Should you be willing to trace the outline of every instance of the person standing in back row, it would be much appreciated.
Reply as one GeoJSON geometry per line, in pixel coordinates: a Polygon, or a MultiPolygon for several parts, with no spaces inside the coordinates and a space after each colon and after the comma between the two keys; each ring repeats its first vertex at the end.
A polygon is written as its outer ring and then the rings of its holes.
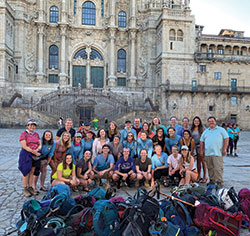
{"type": "Polygon", "coordinates": [[[229,139],[228,135],[226,131],[226,130],[221,127],[217,126],[216,122],[216,118],[212,116],[208,117],[208,122],[209,128],[204,131],[200,139],[200,151],[202,156],[205,156],[205,160],[207,164],[208,172],[210,180],[209,184],[217,184],[219,188],[223,188],[223,158],[226,154],[226,150],[228,145],[229,139]]]}
{"type": "Polygon", "coordinates": [[[57,142],[60,138],[62,134],[62,133],[66,132],[70,133],[71,137],[71,139],[72,141],[74,137],[76,132],[72,127],[73,123],[71,118],[67,118],[65,121],[65,125],[64,127],[59,129],[57,132],[56,136],[56,140],[57,142]]]}

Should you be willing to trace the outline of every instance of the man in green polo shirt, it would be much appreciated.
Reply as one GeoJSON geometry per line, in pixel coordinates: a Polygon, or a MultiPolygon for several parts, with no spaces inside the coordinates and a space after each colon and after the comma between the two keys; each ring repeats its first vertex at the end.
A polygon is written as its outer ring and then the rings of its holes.
{"type": "Polygon", "coordinates": [[[208,118],[208,122],[209,128],[204,131],[200,139],[200,148],[201,156],[205,156],[205,160],[207,164],[208,172],[210,180],[210,184],[217,184],[219,188],[223,187],[223,158],[226,154],[226,150],[228,145],[229,139],[227,132],[223,128],[216,125],[216,118],[212,116],[208,118]]]}

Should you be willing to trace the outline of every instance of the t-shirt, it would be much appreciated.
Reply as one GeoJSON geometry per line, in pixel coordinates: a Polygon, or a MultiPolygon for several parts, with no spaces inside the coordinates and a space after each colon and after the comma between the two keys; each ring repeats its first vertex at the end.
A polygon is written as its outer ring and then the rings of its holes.
{"type": "Polygon", "coordinates": [[[168,155],[166,153],[162,152],[160,158],[158,158],[156,154],[153,155],[152,160],[152,169],[154,170],[155,168],[160,167],[166,165],[164,166],[168,167],[167,158],[168,160],[168,155]]]}
{"type": "Polygon", "coordinates": [[[125,160],[123,156],[116,162],[116,164],[114,170],[114,171],[118,171],[122,173],[127,173],[132,170],[135,172],[136,171],[135,164],[133,158],[129,157],[128,156],[128,160],[125,160]]]}
{"type": "Polygon", "coordinates": [[[44,144],[42,144],[41,153],[40,159],[45,159],[49,157],[51,157],[49,158],[53,157],[55,149],[55,143],[52,144],[52,145],[47,142],[44,144]]]}
{"type": "MultiPolygon", "coordinates": [[[[69,178],[72,173],[72,171],[67,165],[67,168],[65,169],[63,169],[63,164],[62,162],[58,165],[57,170],[52,177],[52,179],[57,179],[58,177],[57,173],[58,169],[60,171],[62,171],[62,177],[65,178],[69,178]]],[[[73,170],[75,170],[75,166],[73,163],[73,170]]]]}
{"type": "Polygon", "coordinates": [[[98,168],[95,168],[99,171],[101,171],[109,168],[110,166],[110,164],[114,164],[115,163],[113,155],[109,154],[108,155],[106,158],[103,158],[102,154],[100,154],[96,156],[94,160],[93,165],[93,166],[98,168]]]}
{"type": "Polygon", "coordinates": [[[228,135],[232,140],[234,138],[234,134],[230,132],[233,132],[231,131],[235,132],[234,131],[233,128],[228,128],[227,131],[228,135]]]}
{"type": "Polygon", "coordinates": [[[172,153],[168,158],[167,163],[172,165],[173,169],[175,169],[179,167],[179,161],[181,157],[181,154],[178,153],[177,157],[175,158],[172,153]]]}
{"type": "Polygon", "coordinates": [[[77,165],[77,168],[81,168],[82,169],[81,174],[81,175],[85,175],[83,174],[88,170],[90,159],[86,161],[85,161],[83,157],[82,159],[80,159],[77,165]]]}
{"type": "MultiPolygon", "coordinates": [[[[56,136],[59,137],[61,137],[62,133],[66,131],[65,127],[61,128],[57,131],[57,132],[56,136]]],[[[70,128],[69,132],[71,135],[71,139],[74,137],[76,132],[75,129],[71,128],[70,128]]]]}
{"type": "Polygon", "coordinates": [[[228,138],[228,136],[227,132],[224,128],[217,126],[213,129],[209,128],[204,131],[200,139],[201,142],[204,142],[205,148],[205,156],[222,156],[222,150],[224,143],[224,139],[228,138]]]}
{"type": "Polygon", "coordinates": [[[151,159],[147,157],[144,163],[143,161],[142,163],[141,158],[137,158],[135,164],[137,166],[139,166],[139,170],[145,172],[147,172],[149,164],[150,165],[152,165],[152,163],[151,159]]]}
{"type": "Polygon", "coordinates": [[[25,132],[22,132],[20,136],[19,141],[25,140],[26,142],[26,146],[32,149],[33,150],[37,149],[39,146],[40,137],[38,133],[36,132],[31,133],[27,131],[23,131],[25,132]]]}
{"type": "Polygon", "coordinates": [[[158,136],[156,134],[152,139],[152,141],[155,147],[155,145],[159,145],[163,148],[161,149],[164,150],[165,144],[165,140],[164,136],[162,140],[159,140],[158,136]]]}

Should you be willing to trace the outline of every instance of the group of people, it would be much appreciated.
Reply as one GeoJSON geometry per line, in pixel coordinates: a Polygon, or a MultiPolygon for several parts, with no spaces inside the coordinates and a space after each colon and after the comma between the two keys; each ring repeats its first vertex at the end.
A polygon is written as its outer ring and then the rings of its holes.
{"type": "MultiPolygon", "coordinates": [[[[229,131],[233,128],[225,129],[216,125],[216,117],[209,117],[207,130],[203,125],[201,119],[197,116],[193,118],[191,124],[187,117],[182,118],[182,125],[177,124],[177,118],[173,116],[170,120],[170,125],[166,127],[160,121],[159,117],[154,117],[151,123],[143,122],[137,117],[133,123],[129,120],[125,121],[125,128],[120,130],[114,121],[110,122],[107,130],[102,128],[98,130],[97,134],[91,130],[91,123],[85,122],[77,131],[72,128],[73,124],[71,119],[66,119],[64,126],[57,131],[55,141],[50,130],[45,131],[41,139],[35,129],[37,125],[36,121],[32,119],[28,120],[27,129],[19,136],[22,149],[19,156],[19,168],[23,176],[24,196],[38,195],[37,182],[40,174],[40,191],[46,191],[45,182],[48,164],[51,169],[51,185],[53,186],[59,183],[70,185],[74,191],[78,191],[78,186],[82,186],[85,191],[89,191],[89,186],[94,179],[96,185],[102,186],[102,180],[106,178],[106,185],[115,184],[118,189],[123,185],[129,186],[134,183],[136,187],[143,185],[153,187],[156,182],[161,181],[166,188],[170,183],[179,185],[195,182],[207,183],[207,171],[211,183],[217,184],[220,188],[223,184],[223,156],[227,154],[227,150],[231,143],[230,137],[239,134],[239,130],[229,131]],[[201,178],[201,168],[204,172],[201,178]]],[[[233,141],[236,151],[238,143],[233,141]]]]}

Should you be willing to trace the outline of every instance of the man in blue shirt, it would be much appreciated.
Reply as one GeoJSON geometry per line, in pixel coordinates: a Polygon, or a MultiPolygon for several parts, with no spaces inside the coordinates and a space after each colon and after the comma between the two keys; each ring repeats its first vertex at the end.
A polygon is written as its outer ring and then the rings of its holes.
{"type": "Polygon", "coordinates": [[[219,188],[223,188],[223,158],[226,154],[226,150],[228,145],[229,139],[227,132],[223,128],[216,125],[216,118],[212,116],[208,118],[208,122],[209,128],[204,131],[200,139],[200,148],[201,156],[205,158],[207,165],[210,182],[209,184],[217,184],[219,188]]]}
{"type": "Polygon", "coordinates": [[[114,170],[113,179],[117,184],[117,187],[119,190],[120,186],[121,180],[125,181],[129,187],[131,181],[136,178],[136,169],[134,161],[129,155],[130,152],[128,148],[124,148],[123,151],[123,155],[116,163],[114,170]]]}
{"type": "Polygon", "coordinates": [[[102,147],[102,153],[96,156],[93,163],[93,170],[95,174],[95,179],[97,179],[101,187],[102,183],[101,179],[103,178],[107,179],[107,187],[111,186],[110,185],[110,179],[112,178],[114,165],[115,161],[114,162],[114,157],[110,154],[109,153],[110,149],[109,145],[105,144],[102,147]]]}

